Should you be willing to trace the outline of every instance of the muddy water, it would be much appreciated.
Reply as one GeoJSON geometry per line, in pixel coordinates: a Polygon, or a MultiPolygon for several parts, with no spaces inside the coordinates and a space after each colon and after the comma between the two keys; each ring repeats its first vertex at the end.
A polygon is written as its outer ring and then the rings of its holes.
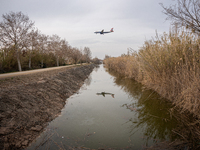
{"type": "Polygon", "coordinates": [[[49,124],[45,131],[41,135],[31,146],[26,149],[30,150],[37,149],[39,150],[48,149],[52,150],[57,149],[96,149],[100,148],[105,149],[111,148],[112,149],[136,149],[136,150],[145,148],[163,140],[173,140],[174,138],[171,131],[176,125],[176,121],[171,118],[168,110],[172,107],[171,104],[160,98],[157,94],[150,90],[146,90],[139,84],[133,80],[117,77],[115,73],[109,72],[102,65],[93,71],[90,76],[85,82],[84,86],[80,89],[78,93],[67,99],[66,105],[62,111],[60,116],[51,122],[49,124]],[[102,92],[114,93],[114,95],[98,95],[95,93],[100,93],[102,92]]]}

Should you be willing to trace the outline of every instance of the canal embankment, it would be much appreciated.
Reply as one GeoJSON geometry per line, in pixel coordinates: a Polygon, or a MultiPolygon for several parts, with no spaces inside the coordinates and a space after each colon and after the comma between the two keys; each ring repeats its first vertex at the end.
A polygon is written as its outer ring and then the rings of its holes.
{"type": "Polygon", "coordinates": [[[75,93],[76,93],[83,84],[85,79],[89,76],[95,66],[94,64],[89,64],[91,65],[76,66],[47,71],[28,74],[21,76],[16,76],[0,80],[0,149],[21,149],[25,147],[35,139],[43,130],[47,126],[48,122],[52,120],[57,117],[60,113],[61,109],[64,107],[66,99],[75,93]]]}

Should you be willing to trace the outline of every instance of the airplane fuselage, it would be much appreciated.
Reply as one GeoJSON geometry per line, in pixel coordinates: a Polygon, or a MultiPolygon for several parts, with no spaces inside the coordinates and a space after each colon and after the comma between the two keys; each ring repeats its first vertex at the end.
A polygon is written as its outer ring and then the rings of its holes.
{"type": "Polygon", "coordinates": [[[104,34],[114,32],[113,29],[113,28],[109,31],[104,32],[104,30],[100,31],[97,31],[93,33],[99,34],[98,33],[100,34],[104,34]]]}

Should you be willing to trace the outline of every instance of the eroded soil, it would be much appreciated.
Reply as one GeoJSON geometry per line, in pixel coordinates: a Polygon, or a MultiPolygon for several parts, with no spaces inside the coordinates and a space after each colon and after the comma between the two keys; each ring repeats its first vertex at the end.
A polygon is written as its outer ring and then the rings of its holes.
{"type": "Polygon", "coordinates": [[[66,99],[70,97],[72,94],[76,93],[83,84],[85,79],[87,78],[92,71],[95,65],[87,65],[85,66],[80,66],[39,73],[22,76],[1,80],[0,81],[0,149],[22,149],[28,146],[43,130],[47,126],[48,122],[52,120],[58,116],[62,108],[64,107],[66,99]]]}

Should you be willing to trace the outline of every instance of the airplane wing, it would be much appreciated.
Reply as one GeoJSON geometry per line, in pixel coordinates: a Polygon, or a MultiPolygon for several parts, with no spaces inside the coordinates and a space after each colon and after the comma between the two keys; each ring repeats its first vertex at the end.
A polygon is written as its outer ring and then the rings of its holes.
{"type": "Polygon", "coordinates": [[[104,34],[104,29],[102,31],[98,31],[94,32],[94,33],[98,34],[96,33],[104,34]]]}

